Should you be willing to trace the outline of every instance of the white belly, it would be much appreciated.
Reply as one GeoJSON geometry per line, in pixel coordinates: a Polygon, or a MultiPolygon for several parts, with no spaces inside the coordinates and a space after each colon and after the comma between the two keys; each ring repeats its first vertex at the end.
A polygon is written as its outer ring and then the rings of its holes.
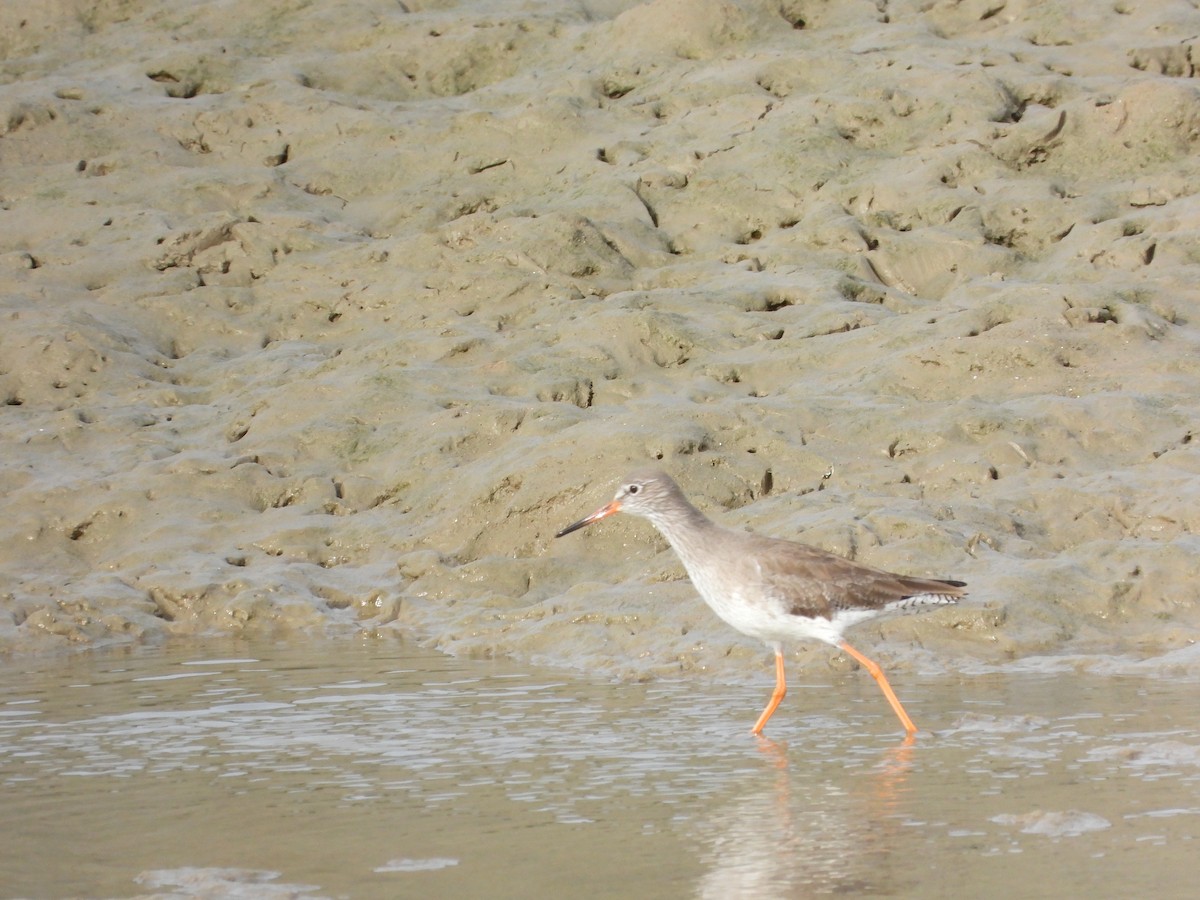
{"type": "Polygon", "coordinates": [[[693,583],[709,607],[725,622],[740,632],[770,645],[794,640],[816,640],[835,645],[841,643],[843,629],[871,613],[839,615],[832,619],[799,617],[784,610],[780,604],[756,594],[716,590],[714,585],[704,584],[693,577],[693,583]]]}

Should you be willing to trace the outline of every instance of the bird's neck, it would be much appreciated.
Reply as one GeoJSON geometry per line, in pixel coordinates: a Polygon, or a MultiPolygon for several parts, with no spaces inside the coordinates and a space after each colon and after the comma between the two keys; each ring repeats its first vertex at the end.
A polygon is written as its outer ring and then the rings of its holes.
{"type": "Polygon", "coordinates": [[[652,522],[680,557],[686,563],[700,552],[700,546],[706,535],[720,528],[688,501],[683,501],[671,511],[669,516],[652,516],[652,522]]]}

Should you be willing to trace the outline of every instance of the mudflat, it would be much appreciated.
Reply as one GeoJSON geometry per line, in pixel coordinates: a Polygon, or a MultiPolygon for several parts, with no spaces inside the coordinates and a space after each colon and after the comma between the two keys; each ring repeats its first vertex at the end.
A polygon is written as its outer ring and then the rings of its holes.
{"type": "MultiPolygon", "coordinates": [[[[967,580],[972,594],[961,606],[875,624],[860,642],[893,671],[969,671],[1064,654],[1083,667],[1159,665],[1161,672],[1197,672],[1200,349],[1196,318],[1200,253],[1200,97],[1193,67],[1200,17],[1190,3],[779,2],[696,0],[453,3],[326,0],[249,5],[114,1],[0,9],[0,648],[11,654],[199,634],[412,636],[455,655],[509,657],[642,680],[700,670],[731,679],[763,677],[763,651],[714,620],[644,522],[612,522],[565,546],[552,533],[608,498],[625,469],[650,460],[670,471],[704,511],[725,524],[806,541],[886,569],[967,580]]],[[[795,648],[795,670],[851,665],[824,648],[795,648]]]]}

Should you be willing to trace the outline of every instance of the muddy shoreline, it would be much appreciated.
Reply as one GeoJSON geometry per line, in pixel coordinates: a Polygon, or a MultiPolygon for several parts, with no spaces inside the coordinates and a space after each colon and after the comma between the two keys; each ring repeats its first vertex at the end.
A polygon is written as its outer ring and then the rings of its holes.
{"type": "MultiPolygon", "coordinates": [[[[652,460],[671,471],[701,508],[728,524],[801,539],[885,568],[966,579],[972,598],[958,608],[878,623],[863,641],[891,669],[963,670],[1061,654],[1197,669],[1197,446],[1200,344],[1195,318],[1200,225],[1200,97],[1190,63],[1200,18],[1190,5],[901,3],[707,2],[283,3],[259,10],[115,0],[0,14],[0,487],[0,651],[16,654],[214,633],[412,636],[455,655],[512,657],[639,679],[700,669],[737,678],[763,651],[727,631],[695,597],[673,558],[644,522],[612,522],[566,545],[552,533],[605,500],[626,468],[652,460]]],[[[824,648],[796,648],[794,666],[844,666],[824,648]]]]}

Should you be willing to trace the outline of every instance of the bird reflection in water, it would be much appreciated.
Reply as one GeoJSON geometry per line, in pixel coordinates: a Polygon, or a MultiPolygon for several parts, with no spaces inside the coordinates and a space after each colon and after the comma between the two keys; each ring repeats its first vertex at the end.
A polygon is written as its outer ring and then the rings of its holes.
{"type": "Polygon", "coordinates": [[[759,737],[756,748],[766,768],[747,773],[741,792],[700,825],[699,836],[708,847],[704,855],[709,868],[698,884],[698,895],[705,898],[774,898],[825,893],[859,894],[884,892],[893,887],[889,863],[894,831],[901,825],[915,747],[912,736],[881,753],[874,765],[849,778],[843,767],[833,777],[807,766],[791,766],[787,743],[759,737]]]}

